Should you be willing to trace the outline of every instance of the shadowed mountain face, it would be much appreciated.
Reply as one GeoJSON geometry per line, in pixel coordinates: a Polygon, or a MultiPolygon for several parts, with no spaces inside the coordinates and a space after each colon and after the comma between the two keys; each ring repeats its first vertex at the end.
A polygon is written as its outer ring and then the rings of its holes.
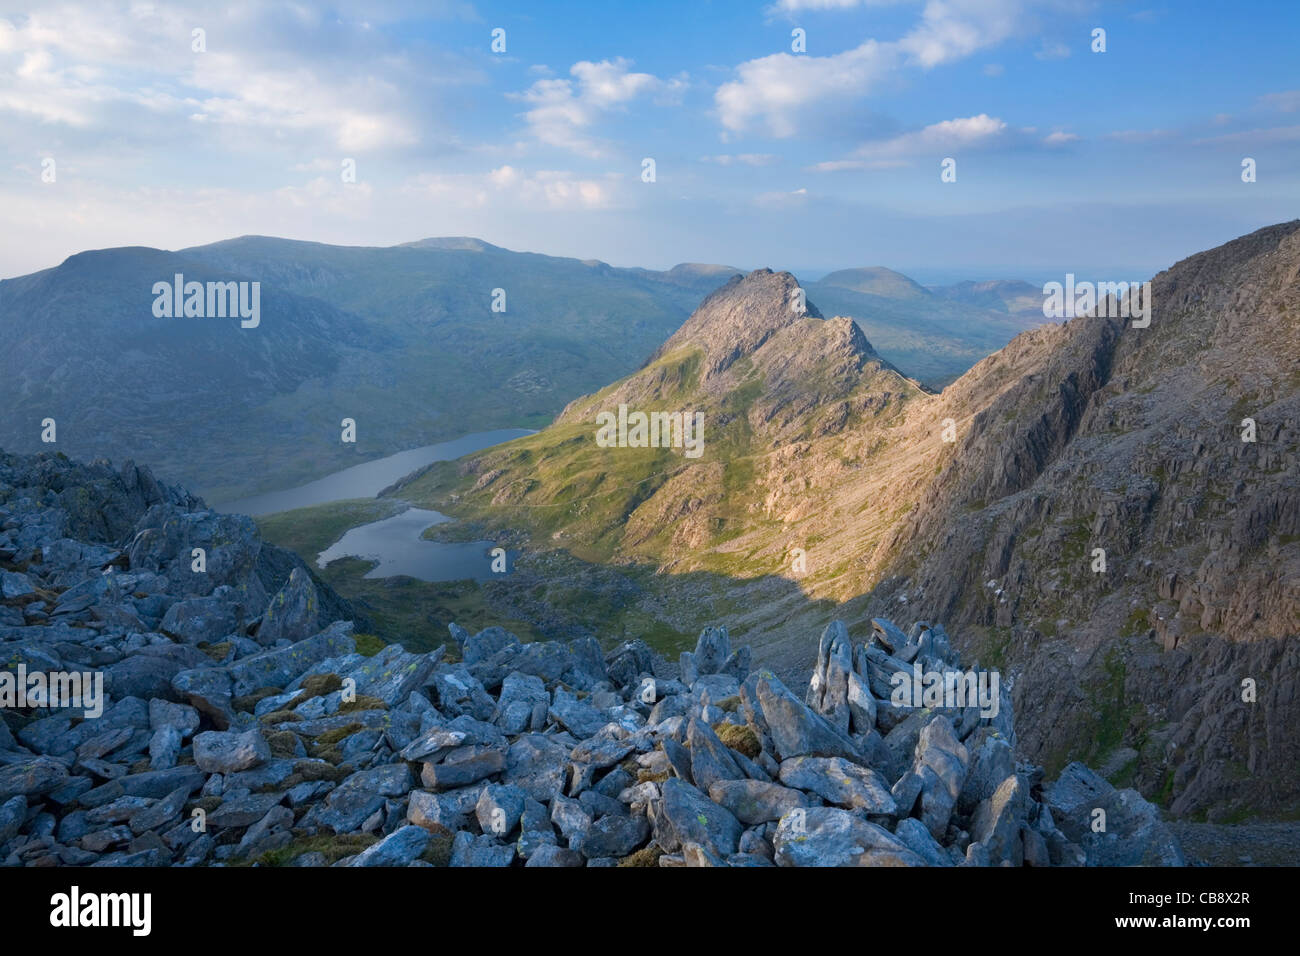
{"type": "Polygon", "coordinates": [[[1300,281],[1300,221],[1267,228],[1186,260],[1153,278],[1151,327],[1137,330],[1121,319],[1086,319],[1028,334],[974,368],[937,404],[963,422],[952,455],[888,544],[894,555],[869,606],[898,606],[903,597],[914,613],[981,624],[995,647],[1019,668],[1018,696],[1032,728],[1026,741],[1044,757],[1060,753],[1062,740],[1090,741],[1096,756],[1114,756],[1146,791],[1164,794],[1174,813],[1227,812],[1246,807],[1294,810],[1300,793],[1300,745],[1289,728],[1300,718],[1300,281]],[[1105,551],[1105,572],[1094,571],[1098,548],[1105,551]]]}
{"type": "Polygon", "coordinates": [[[295,484],[367,459],[484,429],[544,424],[574,396],[632,369],[680,323],[694,302],[728,277],[726,267],[682,267],[663,274],[512,252],[472,239],[431,240],[392,248],[352,248],[252,237],[177,252],[132,248],[79,254],[53,269],[0,283],[0,321],[7,333],[0,371],[6,414],[0,422],[0,446],[17,451],[50,450],[40,440],[42,419],[55,419],[59,450],[76,457],[134,457],[218,500],[295,484]],[[188,281],[260,281],[262,318],[257,328],[241,328],[238,318],[155,318],[151,288],[181,272],[188,281]],[[357,444],[339,442],[344,417],[357,421],[357,444]],[[492,311],[494,289],[503,289],[504,312],[492,311]]]}
{"type": "MultiPolygon", "coordinates": [[[[272,282],[260,289],[261,323],[255,328],[240,328],[240,318],[155,318],[153,285],[183,274],[187,283],[245,279],[186,256],[140,247],[77,254],[55,269],[0,283],[0,312],[8,335],[0,364],[6,410],[0,425],[0,445],[12,450],[60,450],[71,455],[129,457],[156,462],[168,476],[184,475],[202,488],[253,482],[252,453],[270,444],[310,442],[313,417],[297,415],[277,401],[347,375],[361,354],[399,346],[393,333],[321,300],[297,295],[272,282]],[[54,419],[57,441],[53,446],[40,443],[43,419],[54,419]]],[[[326,420],[338,418],[332,408],[315,416],[326,420]]],[[[274,453],[261,467],[274,465],[274,453]]]]}
{"type": "Polygon", "coordinates": [[[698,570],[724,576],[735,623],[770,666],[807,671],[815,648],[789,637],[839,615],[859,626],[871,615],[960,623],[974,655],[1005,670],[1023,715],[1022,748],[1053,771],[1075,756],[1103,764],[1180,814],[1287,813],[1300,807],[1300,755],[1292,728],[1300,717],[1300,430],[1300,221],[1268,228],[1182,262],[1152,280],[1154,312],[1147,329],[1119,317],[1091,316],[1026,332],[938,395],[927,394],[878,357],[850,322],[787,315],[792,276],[757,272],[713,294],[643,370],[569,406],[552,429],[457,462],[437,464],[401,491],[403,497],[505,529],[526,530],[536,546],[560,547],[584,558],[659,567],[664,585],[698,570]],[[671,449],[597,447],[594,413],[617,406],[702,409],[706,450],[694,461],[671,449]]]}

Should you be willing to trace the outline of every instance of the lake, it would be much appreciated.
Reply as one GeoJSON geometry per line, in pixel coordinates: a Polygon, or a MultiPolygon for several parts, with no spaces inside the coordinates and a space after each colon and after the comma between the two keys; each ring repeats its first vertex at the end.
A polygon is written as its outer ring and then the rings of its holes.
{"type": "MultiPolygon", "coordinates": [[[[350,529],[316,558],[318,567],[325,567],[330,561],[349,556],[377,562],[364,577],[373,578],[407,575],[427,582],[493,578],[491,549],[497,546],[491,541],[453,542],[430,541],[421,537],[425,528],[455,520],[436,511],[411,507],[395,515],[350,529]]],[[[215,506],[219,511],[259,516],[342,500],[377,497],[384,488],[432,462],[450,460],[535,432],[525,429],[504,429],[467,435],[451,441],[404,451],[345,469],[296,488],[259,495],[215,506]]],[[[507,551],[507,569],[512,568],[517,551],[507,551]]]]}
{"type": "MultiPolygon", "coordinates": [[[[394,516],[350,529],[336,542],[318,556],[316,564],[323,569],[330,561],[349,556],[378,562],[364,577],[377,578],[405,575],[426,581],[485,580],[501,575],[493,572],[491,550],[497,545],[488,541],[446,543],[427,540],[420,536],[428,527],[454,520],[434,510],[410,508],[394,516]]],[[[507,551],[505,568],[509,570],[513,565],[517,551],[507,551]]]]}
{"type": "Polygon", "coordinates": [[[218,511],[259,516],[340,500],[375,497],[385,488],[422,467],[437,461],[452,460],[488,447],[534,433],[526,429],[502,429],[467,435],[447,442],[416,448],[346,468],[322,478],[288,490],[267,493],[212,506],[218,511]]]}

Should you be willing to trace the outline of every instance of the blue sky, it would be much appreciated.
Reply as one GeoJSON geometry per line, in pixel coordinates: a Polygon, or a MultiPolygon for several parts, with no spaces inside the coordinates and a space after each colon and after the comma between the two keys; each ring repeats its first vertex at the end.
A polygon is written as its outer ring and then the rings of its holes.
{"type": "Polygon", "coordinates": [[[473,235],[510,248],[662,268],[685,260],[792,269],[807,277],[833,268],[885,264],[927,282],[1006,275],[1041,280],[1069,271],[1135,279],[1260,226],[1300,215],[1300,70],[1295,50],[1300,3],[1094,2],[1087,0],[770,0],[764,3],[458,2],[149,4],[139,0],[18,4],[0,2],[0,277],[41,269],[83,249],[132,244],[176,248],[254,233],[346,244],[391,244],[436,235],[473,235]],[[957,182],[940,182],[940,162],[956,159],[957,182]],[[1241,182],[1245,157],[1256,161],[1257,182],[1241,182]],[[341,180],[343,160],[356,161],[356,183],[341,180]],[[1095,28],[1106,30],[1106,52],[1092,52],[1095,28]],[[654,158],[656,181],[642,182],[643,159],[654,158]],[[505,29],[505,53],[490,49],[495,28],[505,29]],[[796,27],[806,32],[806,52],[791,50],[796,27]],[[207,49],[192,49],[200,27],[207,49]],[[51,158],[55,181],[41,180],[51,158]]]}

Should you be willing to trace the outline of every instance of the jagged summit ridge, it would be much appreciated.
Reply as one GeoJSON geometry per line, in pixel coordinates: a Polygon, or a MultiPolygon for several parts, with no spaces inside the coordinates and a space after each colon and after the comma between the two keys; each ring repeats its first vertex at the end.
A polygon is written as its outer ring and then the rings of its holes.
{"type": "Polygon", "coordinates": [[[824,318],[792,274],[764,268],[734,278],[709,296],[638,372],[598,393],[573,401],[556,421],[566,423],[590,419],[596,412],[624,406],[657,406],[669,401],[691,401],[709,410],[730,403],[733,407],[727,418],[742,407],[749,409],[750,424],[761,427],[778,418],[793,425],[797,413],[814,413],[823,403],[841,401],[881,371],[889,376],[886,389],[920,393],[920,389],[876,353],[859,326],[849,317],[824,318]],[[743,407],[736,399],[746,395],[743,407]]]}
{"type": "Polygon", "coordinates": [[[804,311],[798,309],[801,286],[791,273],[762,268],[743,276],[736,276],[706,298],[685,323],[651,356],[650,363],[683,347],[694,346],[703,349],[706,356],[702,370],[702,382],[706,383],[723,372],[743,356],[751,355],[778,332],[808,318],[824,318],[813,303],[803,300],[804,311]]]}

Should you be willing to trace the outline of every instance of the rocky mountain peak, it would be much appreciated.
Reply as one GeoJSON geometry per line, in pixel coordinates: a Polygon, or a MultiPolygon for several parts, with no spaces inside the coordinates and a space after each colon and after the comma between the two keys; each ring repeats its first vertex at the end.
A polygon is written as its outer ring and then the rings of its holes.
{"type": "Polygon", "coordinates": [[[683,347],[694,346],[705,350],[705,361],[701,373],[701,383],[705,383],[722,373],[740,358],[751,355],[780,331],[810,318],[824,318],[815,306],[804,298],[800,309],[801,285],[792,274],[764,268],[733,279],[707,297],[676,333],[657,351],[648,364],[683,347]]]}

